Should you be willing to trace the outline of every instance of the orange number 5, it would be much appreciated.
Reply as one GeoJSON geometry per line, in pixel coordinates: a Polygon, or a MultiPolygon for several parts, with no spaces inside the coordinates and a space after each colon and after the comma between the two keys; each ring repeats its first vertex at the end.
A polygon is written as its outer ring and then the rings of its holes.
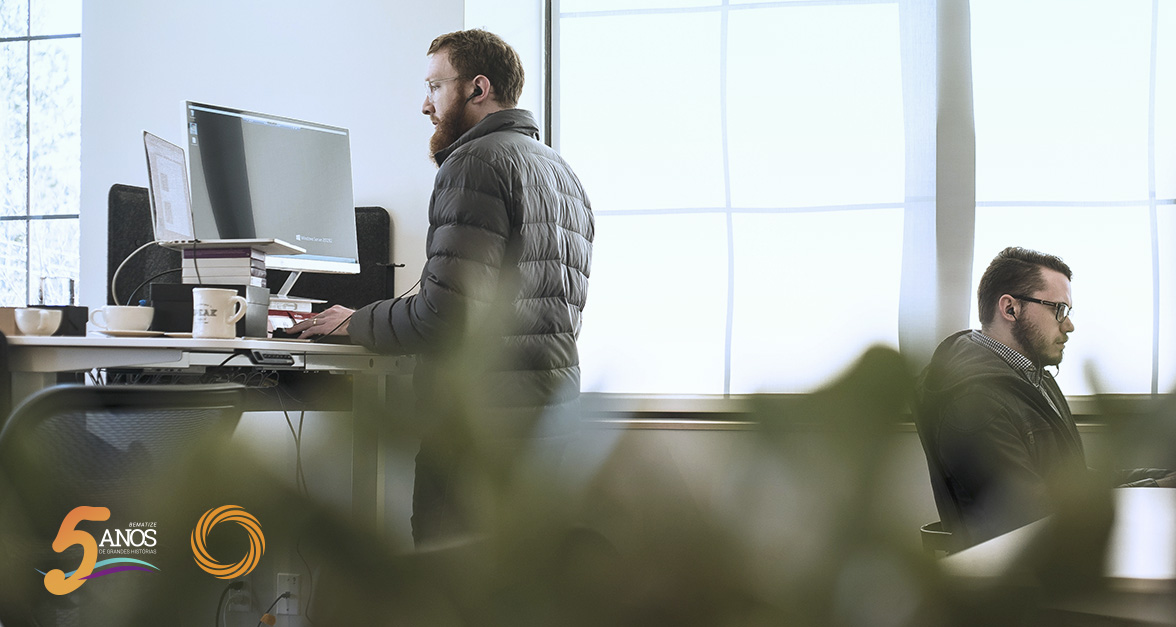
{"type": "Polygon", "coordinates": [[[91,575],[97,561],[98,547],[94,537],[88,533],[75,528],[78,523],[84,520],[93,521],[104,521],[110,519],[110,510],[105,507],[80,506],[75,508],[66,516],[52,545],[54,551],[59,553],[76,544],[83,547],[83,557],[81,563],[68,579],[61,569],[50,570],[44,577],[45,588],[51,593],[57,595],[65,595],[75,590],[84,583],[84,578],[91,575]]]}

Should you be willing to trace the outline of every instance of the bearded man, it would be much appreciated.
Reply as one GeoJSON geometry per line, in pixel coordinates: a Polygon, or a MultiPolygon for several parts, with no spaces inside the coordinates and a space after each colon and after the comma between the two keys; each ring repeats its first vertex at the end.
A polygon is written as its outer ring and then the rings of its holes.
{"type": "Polygon", "coordinates": [[[557,459],[576,425],[580,378],[577,342],[586,298],[595,224],[588,197],[569,165],[553,150],[538,140],[538,127],[531,113],[515,108],[523,86],[523,69],[517,53],[498,36],[475,28],[436,37],[429,48],[422,111],[435,125],[429,152],[439,168],[430,203],[426,261],[416,295],[377,302],[353,312],[337,305],[289,330],[307,336],[320,333],[349,334],[352,340],[380,353],[418,355],[414,384],[418,404],[428,423],[417,458],[412,525],[416,543],[442,542],[480,530],[475,510],[487,499],[486,485],[501,484],[503,463],[513,457],[557,459]]]}
{"type": "MultiPolygon", "coordinates": [[[[1071,270],[1059,257],[1012,246],[1000,252],[987,268],[977,288],[981,329],[960,331],[942,342],[920,377],[914,414],[926,456],[942,525],[951,533],[957,549],[997,536],[1054,512],[1052,490],[1066,482],[1102,479],[1087,469],[1083,446],[1072,413],[1057,383],[1045,367],[1060,365],[1069,335],[1076,329],[1072,321],[1071,270]]],[[[1151,469],[1118,472],[1105,484],[1131,486],[1176,486],[1168,471],[1151,469]]]]}

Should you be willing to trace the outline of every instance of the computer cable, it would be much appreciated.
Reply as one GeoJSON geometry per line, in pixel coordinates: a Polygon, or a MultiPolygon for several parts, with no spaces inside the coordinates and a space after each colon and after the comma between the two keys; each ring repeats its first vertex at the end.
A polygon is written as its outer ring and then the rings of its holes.
{"type": "Polygon", "coordinates": [[[159,244],[157,240],[153,240],[144,244],[131,253],[119,264],[111,278],[110,288],[112,299],[115,305],[120,305],[116,292],[116,287],[118,278],[121,271],[131,258],[143,250],[153,245],[159,244]]]}
{"type": "Polygon", "coordinates": [[[130,294],[126,302],[129,303],[134,302],[134,296],[146,285],[158,278],[165,275],[182,271],[182,268],[174,268],[160,272],[150,277],[139,284],[130,294]]]}
{"type": "Polygon", "coordinates": [[[305,410],[301,410],[297,430],[295,427],[291,418],[290,414],[282,400],[282,390],[279,386],[277,390],[277,399],[282,412],[292,435],[295,447],[296,462],[295,473],[296,485],[302,496],[308,498],[309,494],[308,486],[303,469],[301,449],[302,432],[305,416],[305,410]]]}
{"type": "MultiPolygon", "coordinates": [[[[311,339],[312,342],[320,342],[348,323],[354,314],[353,313],[340,322],[328,332],[316,336],[311,339]]],[[[409,289],[393,299],[394,303],[402,299],[407,295],[422,282],[419,278],[409,289]]]]}
{"type": "Polygon", "coordinates": [[[349,322],[353,314],[350,314],[329,331],[326,333],[318,335],[312,338],[310,342],[314,343],[320,342],[349,322]]]}
{"type": "Polygon", "coordinates": [[[292,594],[288,591],[286,591],[274,599],[274,600],[259,620],[258,627],[260,627],[263,623],[272,627],[272,626],[276,624],[276,617],[269,613],[281,599],[287,598],[292,594]]]}

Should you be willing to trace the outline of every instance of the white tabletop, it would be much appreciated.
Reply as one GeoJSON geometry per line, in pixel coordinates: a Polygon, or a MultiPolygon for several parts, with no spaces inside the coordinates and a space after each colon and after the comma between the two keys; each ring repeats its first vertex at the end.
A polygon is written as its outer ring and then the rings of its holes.
{"type": "Polygon", "coordinates": [[[372,371],[396,372],[411,368],[411,357],[379,355],[362,346],[297,340],[245,338],[219,339],[172,337],[112,337],[100,334],[92,334],[85,336],[9,336],[9,368],[12,372],[45,373],[83,371],[95,368],[132,368],[136,367],[185,369],[195,366],[240,365],[251,363],[243,353],[260,351],[289,354],[294,358],[293,368],[349,371],[353,372],[372,371]],[[244,355],[226,363],[225,359],[236,353],[244,355]]]}
{"type": "MultiPolygon", "coordinates": [[[[1117,583],[1130,587],[1140,584],[1176,585],[1176,489],[1162,488],[1122,488],[1113,490],[1115,515],[1107,545],[1105,576],[1117,583]]],[[[942,565],[946,573],[962,577],[984,579],[1010,575],[1022,554],[1037,541],[1041,534],[1050,532],[1052,520],[1046,518],[1007,533],[943,559],[942,565]]]]}

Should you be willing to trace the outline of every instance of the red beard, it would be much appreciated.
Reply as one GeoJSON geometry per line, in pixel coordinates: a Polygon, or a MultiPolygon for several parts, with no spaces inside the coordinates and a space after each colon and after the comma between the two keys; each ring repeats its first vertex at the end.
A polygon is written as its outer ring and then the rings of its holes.
{"type": "Polygon", "coordinates": [[[435,159],[435,155],[452,144],[474,125],[467,122],[466,116],[467,102],[463,102],[458,110],[451,112],[436,125],[435,131],[430,140],[430,157],[435,159]]]}

